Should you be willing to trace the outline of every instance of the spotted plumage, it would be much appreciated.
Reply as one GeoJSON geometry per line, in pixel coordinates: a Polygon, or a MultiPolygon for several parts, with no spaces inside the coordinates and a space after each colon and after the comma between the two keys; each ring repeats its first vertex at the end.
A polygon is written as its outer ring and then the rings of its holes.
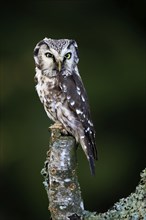
{"type": "Polygon", "coordinates": [[[36,83],[36,89],[40,99],[49,118],[55,122],[59,122],[62,124],[66,131],[73,135],[75,137],[76,141],[80,143],[86,155],[90,165],[91,173],[94,174],[95,172],[94,160],[97,159],[97,153],[95,141],[95,133],[93,124],[91,119],[89,106],[86,92],[83,83],[79,74],[77,66],[79,58],[78,59],[77,43],[73,40],[63,39],[57,40],[45,38],[37,44],[34,50],[34,56],[36,67],[36,73],[35,77],[36,83]]]}

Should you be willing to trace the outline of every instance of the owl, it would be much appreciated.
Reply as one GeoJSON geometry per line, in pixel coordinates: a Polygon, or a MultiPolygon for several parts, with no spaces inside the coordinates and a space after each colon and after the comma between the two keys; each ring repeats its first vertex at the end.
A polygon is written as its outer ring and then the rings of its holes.
{"type": "Polygon", "coordinates": [[[91,118],[90,112],[90,108],[88,102],[87,94],[77,67],[78,61],[79,61],[77,44],[75,40],[63,39],[58,40],[49,38],[45,38],[37,44],[34,50],[35,69],[36,73],[35,75],[36,87],[37,92],[40,99],[49,118],[56,123],[60,123],[66,131],[70,134],[75,137],[76,142],[80,144],[89,162],[91,174],[95,175],[95,161],[97,158],[97,152],[95,140],[95,133],[93,124],[91,118]]]}

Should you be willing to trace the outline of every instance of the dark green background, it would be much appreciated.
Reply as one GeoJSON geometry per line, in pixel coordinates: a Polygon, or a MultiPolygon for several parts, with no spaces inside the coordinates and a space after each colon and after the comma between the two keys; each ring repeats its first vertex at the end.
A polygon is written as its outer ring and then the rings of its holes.
{"type": "Polygon", "coordinates": [[[145,41],[146,33],[144,28],[146,5],[145,1],[116,1],[112,0],[82,1],[61,1],[24,1],[9,3],[1,3],[1,31],[0,35],[1,47],[1,103],[2,107],[1,116],[1,164],[2,172],[1,179],[2,187],[0,220],[21,220],[26,219],[43,220],[48,219],[49,214],[47,210],[48,204],[47,196],[42,184],[43,179],[40,174],[48,148],[49,138],[48,127],[51,122],[47,117],[37,96],[33,78],[35,73],[34,71],[33,50],[36,44],[45,37],[58,38],[73,38],[78,42],[80,59],[79,69],[89,97],[92,115],[96,130],[96,138],[98,149],[99,159],[96,165],[96,177],[91,177],[88,163],[82,150],[78,149],[78,176],[86,209],[91,211],[95,210],[101,212],[109,208],[120,198],[128,196],[135,188],[139,180],[139,173],[146,165],[145,133],[144,129],[145,123],[145,109],[144,105],[145,93],[145,76],[146,66],[145,41]]]}

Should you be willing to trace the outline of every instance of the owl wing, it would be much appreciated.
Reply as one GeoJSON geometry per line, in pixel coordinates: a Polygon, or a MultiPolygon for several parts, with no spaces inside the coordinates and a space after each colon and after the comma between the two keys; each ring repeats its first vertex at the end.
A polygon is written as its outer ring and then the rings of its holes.
{"type": "MultiPolygon", "coordinates": [[[[81,122],[84,129],[85,139],[86,144],[88,153],[89,159],[93,160],[94,159],[92,158],[97,159],[97,153],[95,141],[95,133],[93,124],[91,118],[90,112],[90,108],[88,102],[87,94],[81,79],[79,75],[76,74],[76,72],[71,75],[64,75],[60,74],[59,78],[60,86],[61,90],[66,94],[69,108],[73,111],[78,121],[79,120],[81,122]]],[[[92,167],[91,162],[92,164],[95,162],[91,161],[90,162],[91,167],[92,167]]]]}

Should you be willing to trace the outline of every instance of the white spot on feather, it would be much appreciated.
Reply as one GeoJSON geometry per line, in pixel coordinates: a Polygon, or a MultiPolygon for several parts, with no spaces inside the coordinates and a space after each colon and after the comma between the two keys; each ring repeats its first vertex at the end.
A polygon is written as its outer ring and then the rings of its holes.
{"type": "Polygon", "coordinates": [[[73,106],[75,103],[75,101],[71,101],[70,104],[73,106]]]}
{"type": "Polygon", "coordinates": [[[65,93],[67,90],[66,84],[65,86],[63,83],[63,88],[65,93]]]}
{"type": "Polygon", "coordinates": [[[85,99],[82,95],[81,97],[83,102],[85,102],[85,99]]]}
{"type": "Polygon", "coordinates": [[[86,132],[90,131],[90,127],[89,127],[84,131],[86,132]]]}
{"type": "Polygon", "coordinates": [[[81,93],[80,89],[77,85],[76,89],[77,87],[77,92],[79,96],[81,93]]]}
{"type": "Polygon", "coordinates": [[[79,96],[81,93],[78,89],[77,92],[79,96]]]}
{"type": "Polygon", "coordinates": [[[81,110],[77,109],[76,108],[76,113],[79,114],[83,114],[83,112],[81,110]]]}
{"type": "Polygon", "coordinates": [[[93,124],[89,119],[88,121],[89,125],[92,126],[93,126],[93,124]]]}

